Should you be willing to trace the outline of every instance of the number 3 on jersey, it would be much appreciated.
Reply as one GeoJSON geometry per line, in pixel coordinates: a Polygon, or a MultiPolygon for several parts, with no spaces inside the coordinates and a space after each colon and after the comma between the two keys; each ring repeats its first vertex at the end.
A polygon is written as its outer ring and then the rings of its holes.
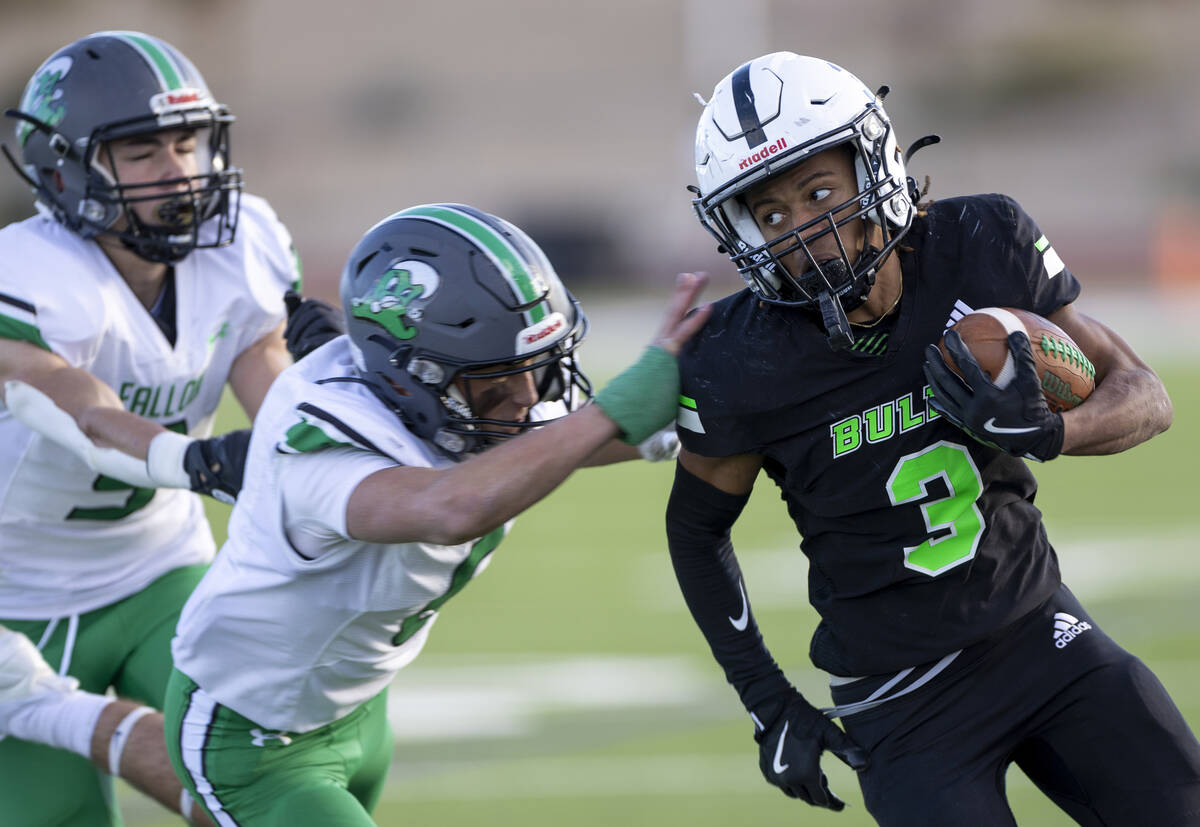
{"type": "Polygon", "coordinates": [[[939,478],[944,479],[950,496],[921,502],[920,509],[930,536],[919,545],[904,549],[906,567],[932,576],[936,576],[973,558],[984,529],[984,520],[976,502],[982,492],[981,476],[966,447],[949,442],[941,441],[914,454],[900,458],[887,482],[887,490],[893,506],[911,503],[928,498],[928,483],[939,478]]]}

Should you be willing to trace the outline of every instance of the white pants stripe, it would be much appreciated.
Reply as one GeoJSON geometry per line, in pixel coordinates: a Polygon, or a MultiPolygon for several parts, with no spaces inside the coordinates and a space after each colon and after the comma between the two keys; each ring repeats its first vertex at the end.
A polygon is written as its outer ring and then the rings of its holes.
{"type": "Polygon", "coordinates": [[[224,810],[222,804],[214,794],[212,785],[205,776],[203,756],[209,729],[215,717],[217,702],[197,687],[191,694],[181,722],[180,749],[184,767],[197,793],[220,827],[237,827],[237,821],[224,810]]]}

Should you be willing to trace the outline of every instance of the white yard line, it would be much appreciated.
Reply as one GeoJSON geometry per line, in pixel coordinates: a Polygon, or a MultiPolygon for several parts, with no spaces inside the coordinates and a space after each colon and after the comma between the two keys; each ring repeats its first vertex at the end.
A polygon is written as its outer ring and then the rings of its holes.
{"type": "MultiPolygon", "coordinates": [[[[1184,526],[1162,532],[1144,532],[1121,535],[1063,537],[1053,542],[1059,557],[1064,580],[1076,595],[1084,600],[1108,598],[1117,594],[1150,593],[1155,585],[1200,584],[1200,526],[1184,526]]],[[[807,604],[807,560],[799,550],[797,538],[795,545],[776,548],[738,548],[737,555],[755,608],[793,608],[807,604]]],[[[646,554],[637,561],[631,587],[636,589],[641,605],[652,611],[687,612],[664,553],[646,554]]]]}

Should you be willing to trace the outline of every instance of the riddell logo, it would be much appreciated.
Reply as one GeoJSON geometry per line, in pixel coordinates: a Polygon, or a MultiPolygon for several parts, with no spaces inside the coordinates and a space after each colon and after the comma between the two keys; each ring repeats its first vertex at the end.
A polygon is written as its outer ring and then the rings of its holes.
{"type": "Polygon", "coordinates": [[[781,136],[777,141],[745,158],[739,162],[738,169],[745,169],[781,151],[787,147],[786,139],[781,136]]]}
{"type": "Polygon", "coordinates": [[[1081,621],[1073,616],[1066,613],[1059,612],[1054,615],[1054,645],[1060,649],[1064,648],[1082,633],[1093,628],[1091,624],[1086,621],[1081,621]]]}
{"type": "Polygon", "coordinates": [[[526,346],[532,345],[561,329],[565,325],[565,320],[560,316],[546,326],[538,330],[523,335],[522,340],[522,344],[526,346]]]}
{"type": "Polygon", "coordinates": [[[150,98],[150,107],[155,113],[162,114],[193,105],[211,103],[210,99],[204,90],[197,88],[182,88],[174,90],[159,92],[150,98]]]}

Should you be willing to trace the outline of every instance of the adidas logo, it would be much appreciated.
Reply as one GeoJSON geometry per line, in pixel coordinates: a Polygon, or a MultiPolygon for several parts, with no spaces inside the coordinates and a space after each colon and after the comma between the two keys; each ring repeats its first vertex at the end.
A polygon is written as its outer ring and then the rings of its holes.
{"type": "Polygon", "coordinates": [[[1054,615],[1054,645],[1061,650],[1082,633],[1093,628],[1089,622],[1079,620],[1070,614],[1059,612],[1054,615]]]}
{"type": "Polygon", "coordinates": [[[948,329],[955,324],[965,316],[975,312],[972,308],[960,299],[957,300],[945,325],[945,329],[948,329]]]}

